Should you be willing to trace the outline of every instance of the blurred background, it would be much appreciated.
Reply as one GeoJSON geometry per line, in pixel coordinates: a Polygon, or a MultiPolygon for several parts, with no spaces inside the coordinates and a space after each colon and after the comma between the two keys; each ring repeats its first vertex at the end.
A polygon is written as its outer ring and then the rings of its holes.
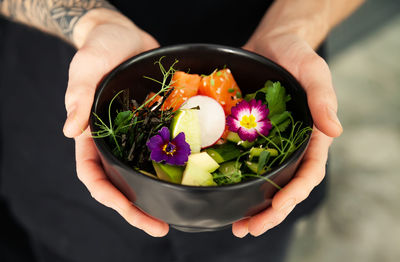
{"type": "Polygon", "coordinates": [[[369,0],[351,17],[334,30],[328,40],[329,62],[339,103],[339,114],[344,130],[342,136],[335,140],[331,148],[331,155],[328,196],[324,204],[312,215],[300,221],[296,227],[296,235],[290,250],[288,262],[329,262],[333,261],[394,262],[400,261],[400,105],[400,0],[369,0]]]}

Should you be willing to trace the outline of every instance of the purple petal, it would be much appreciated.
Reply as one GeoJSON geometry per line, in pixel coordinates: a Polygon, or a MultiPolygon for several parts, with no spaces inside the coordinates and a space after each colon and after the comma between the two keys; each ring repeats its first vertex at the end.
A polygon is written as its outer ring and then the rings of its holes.
{"type": "Polygon", "coordinates": [[[191,151],[190,146],[185,140],[185,136],[184,132],[180,132],[171,142],[172,143],[176,146],[176,150],[172,156],[168,156],[168,158],[165,162],[172,165],[184,165],[188,160],[188,156],[190,155],[191,151]]]}
{"type": "Polygon", "coordinates": [[[150,151],[151,151],[162,148],[165,143],[160,135],[156,135],[152,137],[151,137],[146,144],[150,151]]]}
{"type": "Polygon", "coordinates": [[[229,128],[230,131],[237,132],[237,130],[241,127],[240,125],[240,121],[230,115],[226,118],[226,124],[229,128]]]}
{"type": "Polygon", "coordinates": [[[232,107],[231,111],[231,115],[230,116],[238,120],[240,120],[241,119],[243,115],[250,115],[251,111],[250,108],[251,110],[250,106],[246,100],[242,100],[244,101],[239,102],[236,106],[232,107]]]}
{"type": "Polygon", "coordinates": [[[170,133],[168,128],[166,127],[162,127],[160,131],[159,130],[159,134],[165,143],[169,141],[170,139],[170,133]]]}
{"type": "Polygon", "coordinates": [[[254,99],[250,101],[251,110],[251,114],[256,118],[256,122],[262,121],[262,120],[266,119],[269,113],[269,111],[266,106],[266,105],[263,104],[261,100],[256,100],[254,99]]]}
{"type": "Polygon", "coordinates": [[[250,142],[254,141],[257,138],[258,134],[256,129],[254,128],[249,129],[241,127],[242,128],[239,128],[237,133],[242,140],[246,140],[250,142]]]}
{"type": "Polygon", "coordinates": [[[151,151],[150,158],[156,162],[159,162],[157,163],[164,161],[166,161],[168,157],[161,148],[157,148],[151,151]]]}
{"type": "Polygon", "coordinates": [[[180,132],[171,142],[172,143],[178,147],[186,145],[189,146],[187,142],[185,140],[185,134],[184,132],[180,132]]]}
{"type": "Polygon", "coordinates": [[[272,125],[268,119],[261,121],[257,123],[257,127],[255,129],[260,133],[265,136],[267,136],[268,135],[270,130],[272,129],[272,125]]]}
{"type": "Polygon", "coordinates": [[[166,163],[172,165],[177,165],[181,166],[185,164],[188,160],[188,154],[176,151],[176,153],[172,156],[168,156],[168,159],[166,159],[166,163]]]}

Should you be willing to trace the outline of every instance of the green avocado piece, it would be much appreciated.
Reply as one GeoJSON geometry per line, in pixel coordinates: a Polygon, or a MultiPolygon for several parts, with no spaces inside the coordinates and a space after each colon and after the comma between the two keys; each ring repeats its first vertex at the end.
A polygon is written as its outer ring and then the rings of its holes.
{"type": "Polygon", "coordinates": [[[153,161],[153,166],[159,179],[173,183],[179,184],[181,183],[184,169],[183,166],[175,166],[166,164],[158,163],[157,163],[153,161]]]}
{"type": "Polygon", "coordinates": [[[193,164],[198,166],[202,169],[206,171],[211,173],[212,172],[219,168],[219,164],[206,152],[200,152],[202,153],[197,153],[189,155],[187,165],[193,164]]]}
{"type": "Polygon", "coordinates": [[[182,185],[199,186],[215,186],[218,185],[214,182],[213,177],[209,172],[203,169],[199,166],[191,164],[188,164],[184,172],[183,178],[182,181],[182,185]]]}
{"type": "Polygon", "coordinates": [[[212,172],[219,168],[219,164],[211,157],[205,152],[200,152],[202,153],[191,154],[188,159],[186,167],[183,173],[182,185],[199,186],[214,186],[218,185],[214,182],[211,172],[212,172]]]}

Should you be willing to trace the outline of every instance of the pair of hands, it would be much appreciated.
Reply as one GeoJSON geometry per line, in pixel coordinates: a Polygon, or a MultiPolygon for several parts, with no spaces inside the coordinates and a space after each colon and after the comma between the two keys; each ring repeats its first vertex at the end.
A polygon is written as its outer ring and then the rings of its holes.
{"type": "MultiPolygon", "coordinates": [[[[155,39],[131,23],[117,23],[118,19],[110,23],[106,22],[93,26],[83,38],[78,41],[78,50],[70,65],[69,80],[65,100],[68,117],[64,127],[64,134],[68,137],[74,138],[76,147],[76,165],[78,177],[87,187],[93,198],[106,206],[114,209],[132,225],[144,231],[153,236],[163,236],[168,233],[169,227],[165,222],[156,219],[144,213],[133,205],[121,192],[112,185],[105,174],[87,126],[96,87],[103,76],[124,60],[134,55],[159,46],[155,39]]],[[[252,217],[244,219],[233,224],[232,229],[234,236],[243,237],[249,233],[256,237],[282,222],[298,203],[304,200],[309,194],[324,178],[328,151],[332,138],[341,134],[342,128],[336,116],[337,104],[329,69],[324,60],[317,55],[307,42],[295,34],[283,33],[272,36],[266,34],[261,37],[252,37],[243,48],[257,53],[273,60],[284,67],[298,79],[306,91],[309,105],[315,125],[310,144],[302,162],[293,180],[274,196],[271,207],[252,217]]]]}

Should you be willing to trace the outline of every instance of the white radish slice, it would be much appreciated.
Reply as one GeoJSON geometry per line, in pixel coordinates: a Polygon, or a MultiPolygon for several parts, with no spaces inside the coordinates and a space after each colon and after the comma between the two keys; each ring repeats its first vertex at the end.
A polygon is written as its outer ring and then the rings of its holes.
{"type": "Polygon", "coordinates": [[[200,125],[201,148],[205,148],[215,144],[219,140],[223,134],[225,127],[225,114],[223,109],[221,105],[214,99],[207,96],[198,95],[190,98],[180,107],[183,109],[188,109],[198,107],[200,108],[198,114],[200,125]]]}

